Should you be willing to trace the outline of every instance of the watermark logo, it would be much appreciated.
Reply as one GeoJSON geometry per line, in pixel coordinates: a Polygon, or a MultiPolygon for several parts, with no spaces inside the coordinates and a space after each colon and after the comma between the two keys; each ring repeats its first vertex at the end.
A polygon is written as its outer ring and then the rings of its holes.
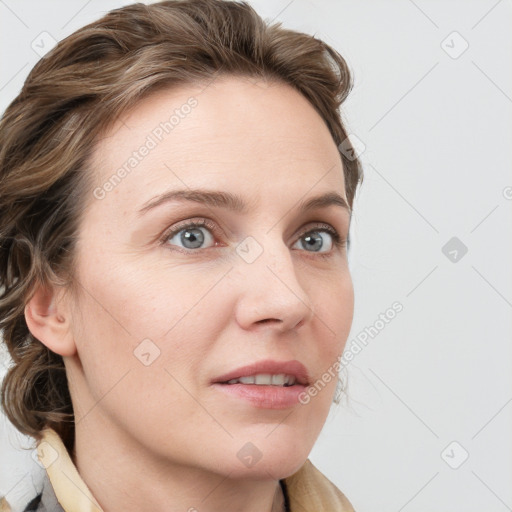
{"type": "Polygon", "coordinates": [[[352,161],[359,157],[365,150],[366,146],[362,140],[353,133],[351,133],[343,141],[338,147],[339,151],[348,159],[352,161]]]}
{"type": "Polygon", "coordinates": [[[263,250],[262,246],[251,235],[242,241],[236,248],[236,251],[241,258],[247,263],[252,263],[262,254],[263,250]]]}
{"type": "Polygon", "coordinates": [[[469,48],[469,44],[465,38],[457,31],[452,31],[441,43],[441,47],[445,52],[449,56],[453,59],[457,59],[469,48]]]}
{"type": "Polygon", "coordinates": [[[161,352],[157,345],[150,339],[146,338],[137,346],[133,352],[135,356],[140,362],[146,366],[149,366],[160,356],[161,352]]]}
{"type": "Polygon", "coordinates": [[[453,263],[457,263],[465,256],[468,251],[467,247],[460,239],[456,237],[452,237],[441,249],[443,254],[453,263]]]}
{"type": "Polygon", "coordinates": [[[370,326],[366,327],[356,335],[346,347],[341,357],[338,358],[320,378],[300,393],[298,399],[301,404],[305,405],[309,403],[312,397],[317,396],[320,391],[324,389],[329,382],[334,378],[336,378],[340,370],[345,367],[368,345],[369,339],[375,338],[384,328],[388,324],[403,310],[403,306],[399,301],[395,301],[384,313],[380,313],[378,319],[370,326]]]}
{"type": "Polygon", "coordinates": [[[452,441],[441,453],[441,457],[446,463],[449,467],[456,470],[469,458],[469,453],[461,444],[456,441],[452,441]]]}
{"type": "Polygon", "coordinates": [[[57,40],[50,34],[46,31],[42,31],[32,42],[31,47],[38,56],[42,58],[51,50],[57,45],[57,40]]]}
{"type": "Polygon", "coordinates": [[[250,468],[257,464],[262,457],[262,453],[252,442],[247,442],[237,453],[238,458],[246,467],[250,468]]]}
{"type": "Polygon", "coordinates": [[[49,468],[58,458],[59,456],[57,451],[51,444],[46,441],[42,441],[38,446],[36,450],[33,450],[31,456],[34,461],[41,467],[45,469],[49,468]]]}

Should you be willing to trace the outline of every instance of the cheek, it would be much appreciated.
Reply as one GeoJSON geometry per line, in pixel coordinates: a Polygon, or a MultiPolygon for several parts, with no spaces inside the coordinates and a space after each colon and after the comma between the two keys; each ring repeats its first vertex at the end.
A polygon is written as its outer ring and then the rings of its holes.
{"type": "Polygon", "coordinates": [[[109,261],[103,261],[101,265],[96,266],[93,273],[87,270],[83,274],[82,282],[87,291],[85,309],[82,315],[86,321],[94,318],[94,325],[99,328],[107,328],[123,332],[123,338],[131,337],[133,342],[147,338],[158,340],[173,328],[194,306],[201,294],[206,291],[208,283],[193,278],[178,269],[160,269],[158,265],[151,261],[144,261],[140,258],[127,261],[115,256],[109,261]]]}
{"type": "Polygon", "coordinates": [[[311,332],[315,340],[314,346],[309,346],[310,355],[308,359],[317,369],[310,388],[303,397],[306,414],[305,421],[310,427],[314,431],[322,426],[332,405],[332,401],[337,385],[338,365],[349,335],[352,324],[354,309],[354,298],[353,283],[348,272],[339,272],[330,279],[322,279],[321,283],[317,280],[310,285],[309,290],[315,314],[312,321],[311,332]]]}
{"type": "MultiPolygon", "coordinates": [[[[85,375],[97,395],[101,396],[112,384],[111,380],[121,377],[130,368],[139,369],[150,362],[151,368],[163,372],[164,368],[183,373],[187,367],[197,370],[199,355],[205,354],[206,346],[216,335],[215,330],[223,326],[221,313],[230,309],[224,306],[226,300],[220,288],[213,288],[219,277],[211,273],[189,273],[178,267],[159,270],[159,266],[140,261],[116,263],[105,259],[97,264],[85,267],[80,276],[84,291],[79,308],[80,327],[77,331],[77,347],[85,375]]],[[[147,379],[148,371],[142,378],[147,379]]]]}
{"type": "Polygon", "coordinates": [[[325,353],[329,353],[333,361],[341,354],[348,338],[352,324],[354,311],[354,292],[352,280],[347,270],[332,279],[325,282],[323,287],[319,288],[315,288],[315,312],[326,333],[325,341],[326,339],[325,353]]]}
{"type": "Polygon", "coordinates": [[[195,382],[190,378],[200,366],[208,339],[204,335],[205,329],[194,329],[204,319],[194,310],[188,312],[172,306],[169,302],[160,302],[158,295],[131,294],[125,287],[125,295],[107,288],[101,297],[96,289],[96,298],[87,297],[83,302],[84,332],[77,342],[84,387],[80,389],[80,407],[76,409],[78,420],[92,410],[97,414],[107,417],[124,428],[128,425],[142,436],[145,418],[151,418],[156,427],[161,418],[172,418],[172,424],[179,424],[183,417],[189,420],[201,414],[196,402],[192,400],[189,394],[196,395],[195,382]],[[109,304],[108,310],[99,305],[109,304]],[[178,418],[175,411],[180,411],[178,418]]]}

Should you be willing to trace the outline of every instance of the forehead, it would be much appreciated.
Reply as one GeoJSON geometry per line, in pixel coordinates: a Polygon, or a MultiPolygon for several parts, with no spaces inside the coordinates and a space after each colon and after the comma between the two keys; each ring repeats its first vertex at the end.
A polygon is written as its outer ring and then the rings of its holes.
{"type": "Polygon", "coordinates": [[[249,200],[263,194],[271,194],[274,199],[285,190],[290,194],[302,195],[314,187],[316,193],[328,190],[335,190],[346,198],[341,160],[338,150],[325,122],[304,96],[287,84],[236,77],[222,77],[208,83],[181,86],[160,90],[143,99],[132,109],[120,117],[98,143],[93,156],[94,186],[106,190],[103,207],[129,201],[133,207],[144,204],[152,195],[171,188],[184,189],[188,187],[231,189],[249,200]]]}

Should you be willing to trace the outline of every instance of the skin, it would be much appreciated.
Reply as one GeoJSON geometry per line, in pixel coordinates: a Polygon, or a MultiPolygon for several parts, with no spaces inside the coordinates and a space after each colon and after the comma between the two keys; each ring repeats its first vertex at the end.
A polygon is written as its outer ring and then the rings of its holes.
{"type": "Polygon", "coordinates": [[[334,205],[298,214],[297,202],[325,192],[336,192],[347,199],[340,155],[324,121],[308,101],[288,85],[224,76],[209,85],[190,85],[158,91],[146,98],[118,121],[95,149],[92,175],[95,188],[102,185],[144,142],[150,132],[193,95],[199,103],[103,200],[96,199],[91,191],[78,235],[76,276],[81,292],[73,295],[60,288],[39,289],[25,309],[27,323],[34,336],[64,358],[76,417],[76,442],[72,461],[104,511],[127,510],[183,511],[195,506],[200,512],[234,511],[259,512],[281,506],[278,481],[296,472],[306,460],[328,416],[336,384],[334,378],[309,403],[282,410],[261,409],[211,388],[211,379],[258,359],[299,360],[307,367],[314,383],[341,355],[351,327],[354,302],[353,286],[349,271],[346,246],[337,247],[328,232],[318,232],[315,222],[329,224],[346,240],[350,221],[349,211],[334,205]],[[205,188],[239,193],[249,208],[247,215],[191,202],[169,202],[140,216],[136,213],[147,201],[167,190],[205,188]],[[205,240],[201,248],[187,249],[178,236],[159,241],[177,222],[206,217],[216,226],[216,233],[201,227],[205,240]],[[264,251],[250,264],[237,254],[236,246],[251,235],[264,251]],[[150,339],[161,353],[148,367],[133,355],[143,339],[150,339]],[[255,465],[246,468],[236,453],[249,441],[263,454],[255,465]],[[301,242],[311,230],[324,240],[319,253],[301,242]]]}

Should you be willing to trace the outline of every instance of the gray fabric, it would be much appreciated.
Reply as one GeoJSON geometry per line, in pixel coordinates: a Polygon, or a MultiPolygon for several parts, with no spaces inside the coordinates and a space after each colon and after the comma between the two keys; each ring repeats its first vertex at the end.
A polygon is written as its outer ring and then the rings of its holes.
{"type": "Polygon", "coordinates": [[[28,504],[24,511],[25,512],[65,512],[61,505],[59,504],[50,481],[46,472],[43,481],[43,485],[41,493],[28,504]]]}

